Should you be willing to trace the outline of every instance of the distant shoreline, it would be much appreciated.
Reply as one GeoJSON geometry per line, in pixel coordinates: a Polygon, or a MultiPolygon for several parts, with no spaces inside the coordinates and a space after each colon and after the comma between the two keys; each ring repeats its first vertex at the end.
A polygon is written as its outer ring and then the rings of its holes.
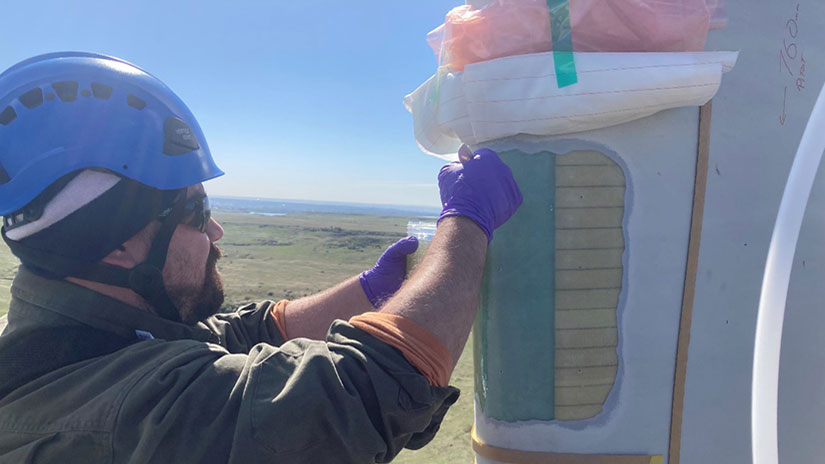
{"type": "Polygon", "coordinates": [[[255,215],[259,215],[271,217],[284,216],[288,214],[286,213],[271,213],[263,212],[251,211],[246,213],[246,214],[255,215]]]}
{"type": "Polygon", "coordinates": [[[212,208],[218,211],[267,216],[279,216],[291,214],[310,213],[357,214],[383,216],[437,218],[440,212],[438,208],[398,205],[375,205],[332,202],[302,201],[271,199],[224,197],[209,197],[212,208]]]}

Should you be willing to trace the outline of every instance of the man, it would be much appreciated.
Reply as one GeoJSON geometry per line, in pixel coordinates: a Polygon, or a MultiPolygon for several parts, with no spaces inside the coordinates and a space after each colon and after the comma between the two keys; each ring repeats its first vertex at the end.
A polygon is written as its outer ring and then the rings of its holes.
{"type": "Polygon", "coordinates": [[[404,258],[416,245],[404,239],[387,250],[376,267],[318,295],[291,302],[265,302],[228,314],[216,314],[224,298],[216,265],[222,229],[211,217],[202,182],[222,174],[213,162],[197,122],[181,101],[157,79],[127,62],[88,53],[60,53],[31,58],[0,74],[0,214],[4,215],[3,238],[22,264],[13,284],[8,326],[0,338],[0,462],[227,462],[254,463],[389,462],[403,447],[418,448],[429,442],[459,392],[446,384],[466,341],[475,313],[486,249],[494,229],[504,223],[521,204],[521,195],[507,166],[490,150],[480,150],[471,161],[444,166],[438,177],[444,207],[433,242],[415,274],[402,287],[404,258]]]}

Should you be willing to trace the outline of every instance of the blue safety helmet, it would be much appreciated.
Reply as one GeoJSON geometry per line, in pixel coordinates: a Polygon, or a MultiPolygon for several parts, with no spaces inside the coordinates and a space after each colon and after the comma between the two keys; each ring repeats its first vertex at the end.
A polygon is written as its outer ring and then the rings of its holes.
{"type": "Polygon", "coordinates": [[[203,134],[196,120],[184,103],[160,80],[136,66],[113,57],[84,52],[61,52],[42,55],[20,62],[0,74],[0,215],[6,215],[20,209],[63,175],[85,168],[104,168],[159,190],[180,189],[224,174],[215,164],[203,134]]]}

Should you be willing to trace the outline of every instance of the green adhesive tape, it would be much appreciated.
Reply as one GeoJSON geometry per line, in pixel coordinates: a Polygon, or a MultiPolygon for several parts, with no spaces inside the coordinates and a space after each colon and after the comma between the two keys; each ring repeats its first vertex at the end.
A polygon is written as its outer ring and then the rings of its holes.
{"type": "Polygon", "coordinates": [[[571,85],[577,83],[578,81],[573,52],[572,35],[569,10],[569,0],[547,0],[550,16],[555,70],[557,79],[557,83],[559,88],[571,85]]]}

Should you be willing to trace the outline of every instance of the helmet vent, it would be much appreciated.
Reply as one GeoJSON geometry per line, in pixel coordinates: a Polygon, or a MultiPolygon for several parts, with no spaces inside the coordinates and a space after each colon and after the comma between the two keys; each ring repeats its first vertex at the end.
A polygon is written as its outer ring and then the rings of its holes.
{"type": "Polygon", "coordinates": [[[100,99],[108,100],[113,92],[113,88],[107,85],[99,83],[92,83],[91,86],[94,97],[100,99]]]}
{"type": "Polygon", "coordinates": [[[146,102],[138,97],[131,94],[127,95],[127,104],[132,107],[138,110],[143,110],[146,106],[146,102]]]}
{"type": "Polygon", "coordinates": [[[33,109],[39,106],[43,103],[43,92],[41,88],[36,88],[27,92],[19,97],[19,101],[28,109],[33,109]]]}
{"type": "Polygon", "coordinates": [[[174,117],[168,117],[165,123],[164,132],[164,154],[171,156],[182,155],[200,149],[198,142],[190,127],[181,119],[174,117]]]}
{"type": "Polygon", "coordinates": [[[11,106],[7,106],[0,114],[0,124],[6,126],[16,119],[17,115],[15,111],[11,106]]]}
{"type": "Polygon", "coordinates": [[[64,102],[71,102],[77,100],[78,83],[75,81],[64,81],[52,83],[52,86],[60,99],[64,102]]]}

